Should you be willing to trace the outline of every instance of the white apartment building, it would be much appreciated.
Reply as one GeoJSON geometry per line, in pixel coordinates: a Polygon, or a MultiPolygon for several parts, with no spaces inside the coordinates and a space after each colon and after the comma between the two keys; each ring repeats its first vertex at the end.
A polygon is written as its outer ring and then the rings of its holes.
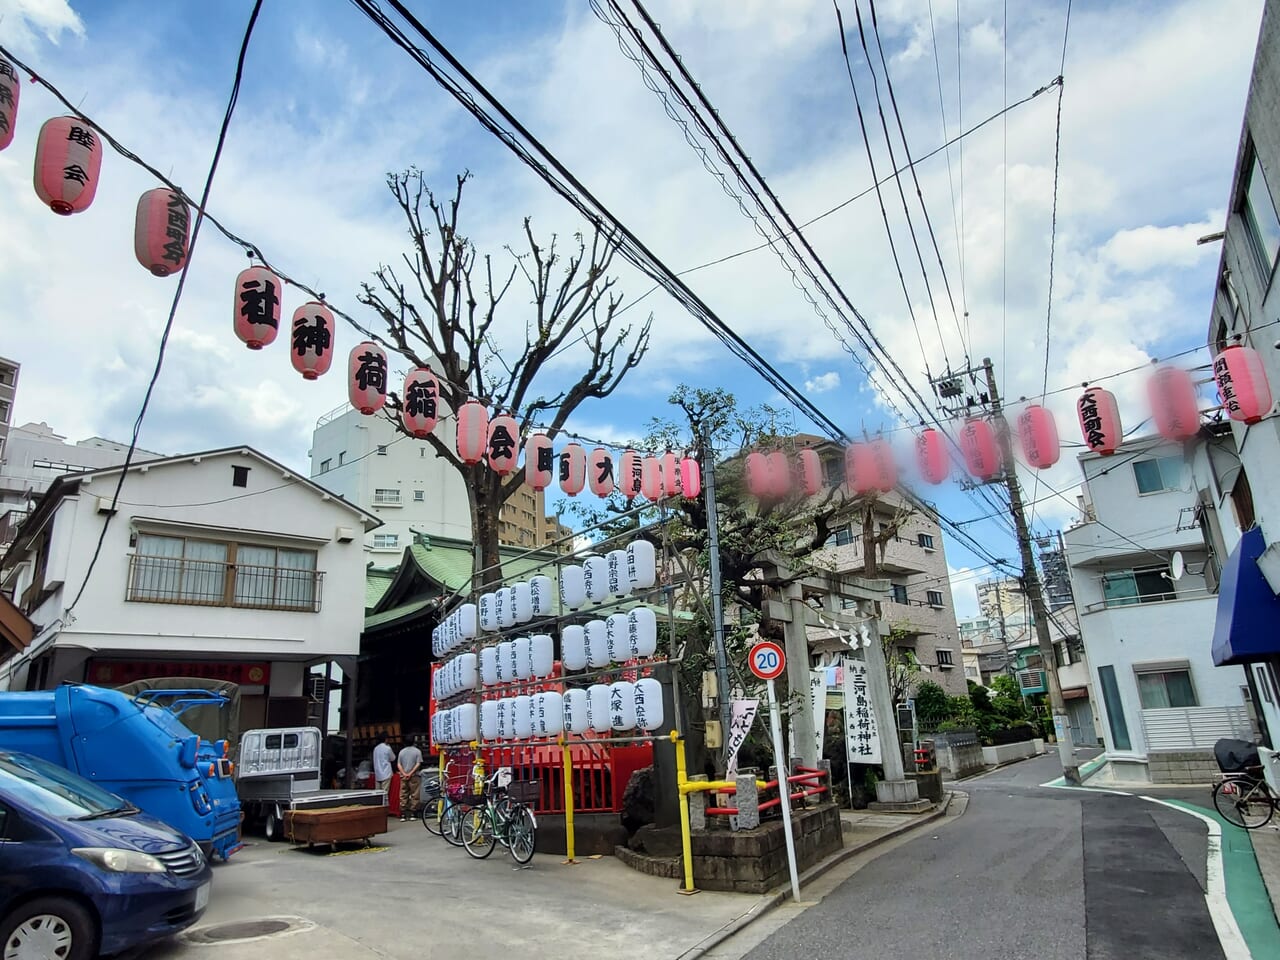
{"type": "Polygon", "coordinates": [[[1087,452],[1078,458],[1084,475],[1084,519],[1064,535],[1099,730],[1116,778],[1157,782],[1199,780],[1213,770],[1212,746],[1221,737],[1253,738],[1245,674],[1238,666],[1215,667],[1210,651],[1217,607],[1214,555],[1196,518],[1200,495],[1180,447],[1156,437],[1128,441],[1110,458],[1087,452]]]}
{"type": "Polygon", "coordinates": [[[305,723],[304,678],[308,665],[337,659],[345,669],[357,658],[364,620],[365,572],[364,533],[378,525],[378,519],[249,447],[238,447],[154,460],[131,466],[91,576],[86,580],[121,469],[109,467],[57,478],[19,530],[0,567],[0,589],[31,625],[32,640],[0,650],[0,689],[44,689],[69,680],[115,685],[169,675],[231,680],[241,685],[241,727],[305,723]]]}
{"type": "Polygon", "coordinates": [[[2,460],[7,443],[7,439],[13,414],[18,379],[20,371],[20,364],[6,358],[0,357],[0,460],[2,460]]]}

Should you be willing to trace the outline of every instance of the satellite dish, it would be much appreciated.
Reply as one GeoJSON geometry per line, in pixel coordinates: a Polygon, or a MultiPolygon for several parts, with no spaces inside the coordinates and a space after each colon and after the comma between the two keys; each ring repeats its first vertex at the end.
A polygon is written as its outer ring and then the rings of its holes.
{"type": "Polygon", "coordinates": [[[1177,581],[1181,579],[1185,571],[1185,564],[1183,555],[1181,551],[1175,551],[1171,557],[1170,568],[1170,577],[1173,581],[1177,581]]]}

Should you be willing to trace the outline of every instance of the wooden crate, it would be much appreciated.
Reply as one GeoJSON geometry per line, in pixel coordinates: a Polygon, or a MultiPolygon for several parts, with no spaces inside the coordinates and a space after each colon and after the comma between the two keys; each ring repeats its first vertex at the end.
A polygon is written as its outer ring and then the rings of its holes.
{"type": "Polygon", "coordinates": [[[323,844],[366,840],[387,830],[387,807],[383,805],[371,806],[354,805],[311,810],[288,811],[285,816],[285,835],[296,843],[323,844]]]}

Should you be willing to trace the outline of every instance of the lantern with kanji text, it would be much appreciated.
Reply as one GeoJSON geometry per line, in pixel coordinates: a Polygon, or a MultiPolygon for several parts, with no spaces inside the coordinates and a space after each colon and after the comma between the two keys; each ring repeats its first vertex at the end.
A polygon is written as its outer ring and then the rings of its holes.
{"type": "Polygon", "coordinates": [[[68,215],[83,211],[91,204],[96,193],[102,158],[102,145],[99,137],[85,121],[73,116],[50,118],[42,125],[37,142],[34,173],[34,187],[39,198],[57,214],[68,215]]]}
{"type": "Polygon", "coordinates": [[[312,301],[297,308],[292,317],[290,358],[293,367],[307,380],[315,380],[329,369],[332,361],[333,341],[335,326],[333,315],[322,302],[312,301]]]}
{"type": "Polygon", "coordinates": [[[1183,441],[1196,435],[1199,429],[1199,408],[1195,384],[1191,374],[1182,368],[1164,365],[1154,371],[1147,383],[1148,398],[1151,406],[1153,424],[1160,435],[1172,441],[1183,441]]]}
{"type": "Polygon", "coordinates": [[[537,433],[529,436],[525,443],[525,481],[533,490],[543,490],[550,486],[554,478],[554,469],[555,461],[552,441],[545,434],[537,433]]]}
{"type": "Polygon", "coordinates": [[[998,473],[1001,467],[998,445],[991,425],[987,420],[979,418],[970,418],[965,421],[959,431],[959,445],[967,468],[971,475],[981,480],[989,480],[998,473]]]}
{"type": "Polygon", "coordinates": [[[660,457],[663,494],[667,496],[678,496],[681,492],[679,465],[679,459],[675,453],[668,451],[660,457]]]}
{"type": "Polygon", "coordinates": [[[1269,414],[1274,402],[1260,354],[1252,348],[1237,344],[1233,344],[1226,347],[1214,360],[1213,371],[1223,405],[1231,419],[1248,424],[1256,423],[1269,414]]]}
{"type": "Polygon", "coordinates": [[[480,463],[485,455],[488,442],[489,426],[489,415],[486,407],[476,399],[468,399],[459,409],[457,415],[456,450],[463,464],[472,465],[480,463]]]}
{"type": "Polygon", "coordinates": [[[867,444],[867,459],[872,463],[870,467],[874,489],[882,493],[889,493],[897,486],[898,472],[893,450],[888,441],[881,437],[877,437],[867,444]]]}
{"type": "Polygon", "coordinates": [[[235,334],[249,349],[258,350],[276,340],[281,314],[281,282],[276,275],[263,266],[249,266],[237,276],[235,286],[235,301],[233,309],[235,334]]]}
{"type": "Polygon", "coordinates": [[[18,76],[14,67],[7,61],[0,57],[0,151],[11,143],[15,133],[20,87],[18,76]]]}
{"type": "Polygon", "coordinates": [[[1023,456],[1029,466],[1036,469],[1047,469],[1058,462],[1060,455],[1060,440],[1052,413],[1046,408],[1038,404],[1031,404],[1018,415],[1016,422],[1016,430],[1023,456]]]}
{"type": "Polygon", "coordinates": [[[621,457],[617,481],[617,486],[620,493],[628,499],[633,499],[640,495],[640,489],[642,474],[642,456],[634,450],[628,450],[621,457]]]}
{"type": "Polygon", "coordinates": [[[915,445],[918,471],[923,479],[930,484],[939,484],[945,481],[949,473],[949,464],[942,432],[932,428],[925,428],[915,438],[915,445]]]}
{"type": "Polygon", "coordinates": [[[1104,456],[1114,454],[1124,439],[1116,397],[1104,388],[1086,388],[1077,403],[1078,416],[1082,435],[1087,449],[1104,456]]]}
{"type": "Polygon", "coordinates": [[[508,475],[516,469],[519,449],[518,440],[518,427],[514,418],[506,413],[491,418],[488,427],[487,458],[490,468],[499,475],[508,475]]]}
{"type": "Polygon", "coordinates": [[[348,392],[351,405],[363,415],[372,415],[384,406],[386,399],[387,371],[387,358],[385,353],[376,343],[365,341],[355,346],[349,354],[348,392]]]}
{"type": "Polygon", "coordinates": [[[817,451],[810,448],[800,450],[797,456],[800,488],[804,495],[811,497],[819,493],[823,485],[823,475],[821,459],[817,451]]]}
{"type": "Polygon", "coordinates": [[[576,443],[568,443],[559,455],[559,480],[562,491],[572,496],[578,495],[584,487],[586,478],[586,454],[584,448],[576,443]]]}
{"type": "Polygon", "coordinates": [[[165,277],[181,270],[187,259],[190,224],[190,215],[187,205],[179,193],[166,188],[157,188],[144,192],[137,203],[135,225],[135,255],[139,263],[156,276],[165,277]]]}
{"type": "Polygon", "coordinates": [[[406,375],[402,397],[401,418],[406,430],[414,437],[424,439],[432,433],[438,421],[439,384],[434,372],[425,368],[418,368],[411,371],[406,375]]]}
{"type": "Polygon", "coordinates": [[[613,492],[615,483],[614,476],[614,464],[613,459],[609,452],[603,447],[597,447],[588,455],[587,468],[588,484],[592,492],[600,497],[607,497],[613,492]]]}
{"type": "Polygon", "coordinates": [[[641,480],[640,484],[641,494],[647,499],[655,502],[661,499],[663,495],[661,464],[659,458],[654,456],[647,456],[641,460],[641,480]]]}

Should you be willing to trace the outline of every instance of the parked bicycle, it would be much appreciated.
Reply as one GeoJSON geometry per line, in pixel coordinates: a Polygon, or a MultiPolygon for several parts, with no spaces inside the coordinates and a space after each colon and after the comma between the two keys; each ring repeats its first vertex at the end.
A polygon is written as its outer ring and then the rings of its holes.
{"type": "Polygon", "coordinates": [[[1280,798],[1269,786],[1264,776],[1261,757],[1256,746],[1245,741],[1222,739],[1215,744],[1215,756],[1223,775],[1214,786],[1212,794],[1215,808],[1228,822],[1246,829],[1256,829],[1270,822],[1280,804],[1280,798]]]}
{"type": "Polygon", "coordinates": [[[537,800],[540,790],[539,780],[511,781],[503,785],[496,779],[501,770],[486,782],[487,791],[481,802],[470,807],[462,816],[461,830],[463,846],[471,856],[477,859],[487,858],[499,843],[508,849],[516,863],[524,865],[531,861],[536,847],[536,817],[530,805],[537,800]]]}
{"type": "Polygon", "coordinates": [[[429,781],[424,779],[421,792],[422,804],[420,814],[423,825],[432,834],[444,837],[451,845],[462,846],[461,824],[463,815],[468,806],[467,799],[473,790],[475,767],[472,763],[465,764],[466,774],[457,773],[464,765],[451,762],[446,765],[443,778],[437,775],[429,781]]]}

